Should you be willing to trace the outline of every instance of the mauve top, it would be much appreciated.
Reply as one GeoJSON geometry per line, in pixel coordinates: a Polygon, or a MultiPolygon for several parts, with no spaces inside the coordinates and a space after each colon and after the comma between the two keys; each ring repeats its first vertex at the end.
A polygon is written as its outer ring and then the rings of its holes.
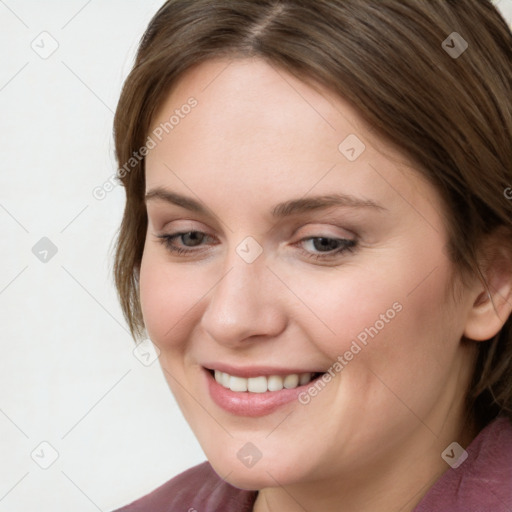
{"type": "MultiPolygon", "coordinates": [[[[512,424],[507,418],[498,418],[485,427],[466,449],[468,458],[457,468],[449,468],[435,483],[412,512],[512,512],[512,424]]],[[[258,491],[240,490],[227,483],[216,474],[207,461],[178,475],[149,494],[114,512],[252,512],[258,491]]]]}

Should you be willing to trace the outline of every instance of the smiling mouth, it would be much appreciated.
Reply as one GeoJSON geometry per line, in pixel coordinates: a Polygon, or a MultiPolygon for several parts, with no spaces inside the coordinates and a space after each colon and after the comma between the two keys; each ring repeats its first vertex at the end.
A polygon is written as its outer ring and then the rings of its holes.
{"type": "Polygon", "coordinates": [[[225,388],[234,392],[263,393],[280,391],[284,389],[293,389],[310,383],[323,375],[323,373],[315,372],[307,372],[298,374],[259,376],[246,378],[232,375],[221,371],[208,369],[209,373],[213,376],[216,382],[225,388]]]}

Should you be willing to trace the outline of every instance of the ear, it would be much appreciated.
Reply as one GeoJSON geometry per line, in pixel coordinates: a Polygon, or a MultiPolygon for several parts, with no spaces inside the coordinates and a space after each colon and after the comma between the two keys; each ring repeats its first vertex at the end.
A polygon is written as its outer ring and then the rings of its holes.
{"type": "Polygon", "coordinates": [[[510,233],[504,234],[500,231],[501,237],[493,236],[486,245],[480,267],[482,273],[481,278],[473,288],[473,303],[468,315],[464,335],[467,338],[477,341],[489,340],[499,332],[512,312],[512,250],[510,246],[510,233]]]}

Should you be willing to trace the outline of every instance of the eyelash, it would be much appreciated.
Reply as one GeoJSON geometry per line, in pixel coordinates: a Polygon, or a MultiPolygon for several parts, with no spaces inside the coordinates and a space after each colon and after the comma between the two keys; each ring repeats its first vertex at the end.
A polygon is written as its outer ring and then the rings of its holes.
{"type": "MultiPolygon", "coordinates": [[[[320,236],[308,237],[302,239],[293,245],[298,245],[307,241],[323,239],[331,241],[332,240],[339,242],[342,244],[339,248],[329,252],[313,254],[303,249],[301,250],[309,258],[317,261],[330,259],[347,251],[353,253],[357,246],[357,240],[346,239],[320,236]]],[[[188,234],[198,234],[208,236],[207,234],[199,231],[188,231],[176,233],[171,235],[167,234],[157,235],[159,242],[163,244],[167,250],[176,255],[189,255],[197,251],[193,249],[186,249],[174,246],[172,244],[174,240],[188,234]]]]}

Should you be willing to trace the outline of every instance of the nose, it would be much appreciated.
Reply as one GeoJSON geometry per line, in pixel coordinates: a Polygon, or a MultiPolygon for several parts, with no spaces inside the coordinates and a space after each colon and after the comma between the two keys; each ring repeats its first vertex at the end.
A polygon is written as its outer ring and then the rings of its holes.
{"type": "Polygon", "coordinates": [[[235,254],[231,260],[224,275],[208,296],[209,300],[202,316],[201,323],[204,330],[218,343],[235,348],[245,344],[249,339],[277,337],[287,326],[287,316],[280,297],[276,278],[266,266],[262,256],[255,262],[248,264],[235,254]]]}

